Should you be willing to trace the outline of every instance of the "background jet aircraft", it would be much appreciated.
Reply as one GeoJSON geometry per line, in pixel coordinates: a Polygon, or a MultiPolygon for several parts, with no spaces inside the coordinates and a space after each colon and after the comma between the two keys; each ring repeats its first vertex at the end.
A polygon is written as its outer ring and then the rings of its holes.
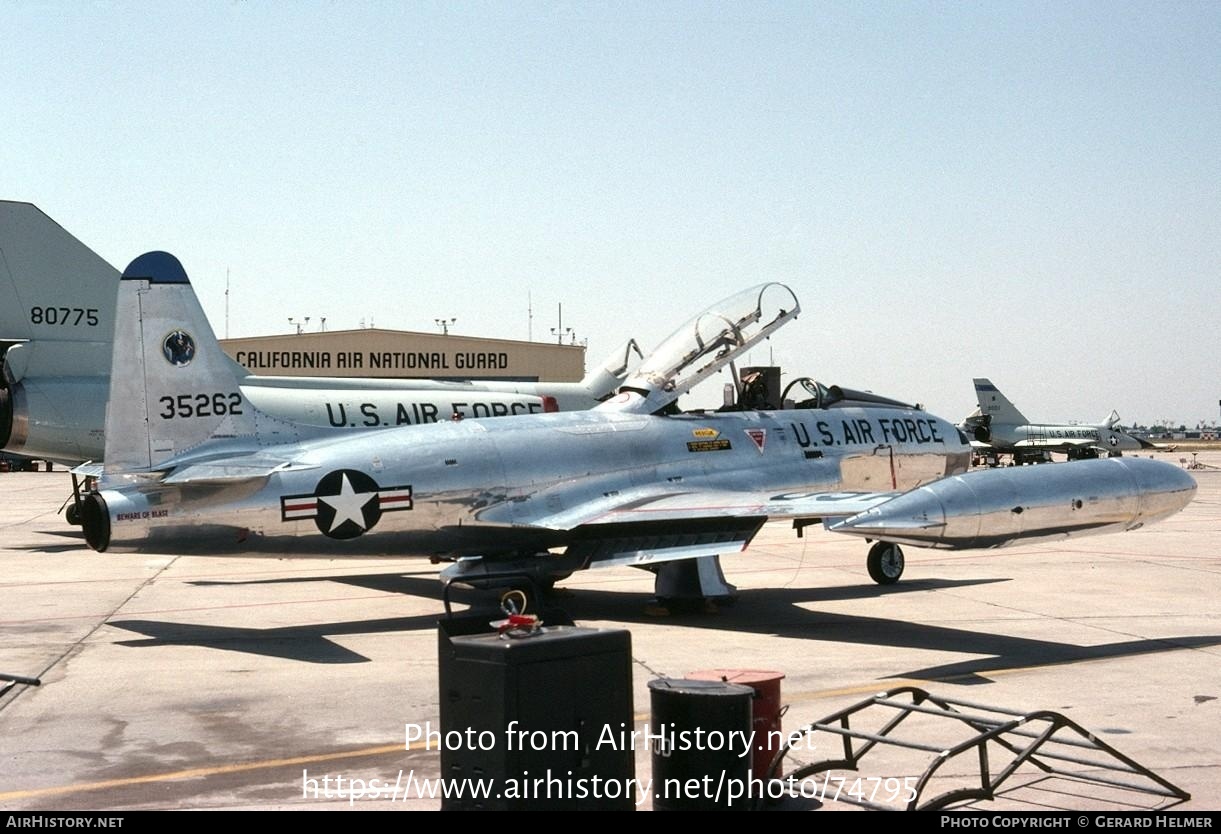
{"type": "Polygon", "coordinates": [[[1148,460],[1095,461],[1049,469],[965,471],[971,449],[953,425],[925,412],[900,405],[669,414],[679,395],[799,314],[796,297],[783,284],[760,285],[725,300],[686,324],[626,382],[622,394],[590,411],[522,416],[323,436],[312,428],[265,415],[240,390],[177,259],[158,251],[133,260],[120,284],[104,475],[83,506],[85,539],[94,549],[217,552],[240,550],[330,554],[428,554],[456,560],[442,577],[478,585],[510,585],[526,577],[546,583],[586,568],[628,564],[658,572],[658,596],[672,596],[686,566],[699,565],[699,592],[724,586],[707,578],[718,554],[744,549],[768,518],[823,519],[831,529],[878,540],[868,555],[869,572],[880,583],[896,582],[903,569],[902,551],[893,541],[945,547],[996,547],[1015,541],[1132,529],[1175,512],[1191,499],[1196,483],[1178,467],[1148,460]],[[192,361],[174,362],[174,349],[193,344],[192,361]]]}
{"type": "MultiPolygon", "coordinates": [[[[114,308],[120,273],[30,203],[0,202],[0,450],[70,464],[102,459],[114,328],[114,308]]],[[[242,395],[266,413],[307,425],[340,429],[380,427],[449,419],[454,412],[475,417],[589,408],[614,392],[640,356],[634,341],[628,341],[578,383],[524,383],[504,381],[439,382],[434,380],[260,377],[231,362],[242,395]]]]}
{"type": "Polygon", "coordinates": [[[978,404],[977,410],[966,418],[960,428],[976,442],[972,444],[995,462],[997,455],[1012,454],[1016,464],[1049,461],[1052,452],[1066,453],[1070,460],[1120,456],[1122,452],[1156,448],[1153,444],[1124,432],[1119,424],[1119,414],[1113,411],[1106,420],[1098,424],[1040,424],[1029,421],[988,379],[976,378],[974,382],[978,404]]]}

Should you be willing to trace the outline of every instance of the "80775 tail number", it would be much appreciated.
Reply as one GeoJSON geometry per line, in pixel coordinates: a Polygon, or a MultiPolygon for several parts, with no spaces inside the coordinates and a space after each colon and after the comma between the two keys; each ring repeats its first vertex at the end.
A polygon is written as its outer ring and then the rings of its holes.
{"type": "Polygon", "coordinates": [[[30,324],[43,325],[79,326],[83,324],[90,327],[96,327],[99,323],[98,308],[82,308],[46,306],[48,307],[35,306],[30,308],[30,324]]]}

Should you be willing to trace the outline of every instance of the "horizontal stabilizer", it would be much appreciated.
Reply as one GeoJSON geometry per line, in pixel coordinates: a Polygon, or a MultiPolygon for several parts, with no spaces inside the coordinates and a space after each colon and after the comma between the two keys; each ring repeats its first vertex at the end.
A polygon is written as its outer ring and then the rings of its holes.
{"type": "Polygon", "coordinates": [[[71,469],[70,473],[78,477],[100,477],[103,472],[103,464],[91,461],[87,461],[71,469]]]}
{"type": "Polygon", "coordinates": [[[252,455],[247,457],[227,458],[220,461],[189,464],[174,468],[161,482],[172,485],[233,482],[266,478],[275,473],[291,469],[295,471],[313,469],[318,467],[311,464],[298,464],[279,458],[252,455]]]}

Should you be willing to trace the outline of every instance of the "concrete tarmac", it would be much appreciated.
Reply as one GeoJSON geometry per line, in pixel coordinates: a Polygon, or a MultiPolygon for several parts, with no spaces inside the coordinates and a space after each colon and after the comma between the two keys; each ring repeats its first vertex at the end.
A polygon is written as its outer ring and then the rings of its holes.
{"type": "MultiPolygon", "coordinates": [[[[94,553],[56,511],[70,490],[66,473],[0,473],[0,673],[38,678],[41,686],[11,684],[0,695],[0,810],[269,809],[438,809],[439,754],[404,741],[406,725],[439,727],[436,621],[442,610],[438,568],[424,559],[219,558],[94,553]],[[374,798],[372,779],[387,787],[374,798]]],[[[582,626],[631,629],[637,730],[648,724],[650,679],[712,668],[772,669],[783,673],[784,729],[794,730],[882,691],[910,684],[946,697],[1026,711],[1056,710],[1125,756],[1192,795],[1187,801],[1046,774],[1027,764],[1001,785],[996,798],[959,804],[972,810],[1221,809],[1221,468],[1193,472],[1200,487],[1193,504],[1167,521],[1130,533],[988,551],[951,552],[906,548],[907,570],[900,584],[879,588],[866,574],[864,541],[811,528],[799,539],[787,524],[769,524],[748,551],[722,558],[725,574],[739,589],[738,602],[715,613],[648,615],[652,575],[627,568],[585,572],[563,582],[556,601],[582,626]]],[[[789,799],[775,808],[849,809],[834,791],[866,792],[883,802],[898,781],[918,777],[932,756],[885,750],[856,771],[833,770],[817,798],[789,799]]],[[[945,763],[930,793],[979,782],[977,759],[970,754],[945,763]]],[[[1091,764],[1063,764],[1068,769],[1150,787],[1142,777],[1108,775],[1094,763],[1108,756],[1076,751],[1091,764]]],[[[824,738],[786,762],[786,770],[836,753],[839,744],[824,738]]],[[[636,777],[651,778],[651,753],[638,748],[636,777]]],[[[1199,462],[1221,467],[1221,452],[1204,452],[1199,462]]],[[[913,737],[933,740],[941,730],[920,726],[913,737]]],[[[641,808],[652,807],[652,788],[638,792],[641,808]]]]}

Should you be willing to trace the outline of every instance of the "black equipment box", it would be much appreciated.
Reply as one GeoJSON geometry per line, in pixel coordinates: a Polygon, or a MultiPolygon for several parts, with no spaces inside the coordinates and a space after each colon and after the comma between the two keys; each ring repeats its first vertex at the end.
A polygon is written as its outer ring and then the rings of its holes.
{"type": "Polygon", "coordinates": [[[630,744],[619,743],[634,730],[630,631],[547,625],[531,636],[506,637],[495,633],[468,634],[481,626],[469,618],[453,618],[439,623],[439,671],[441,739],[441,778],[446,781],[442,810],[635,810],[635,756],[630,744]]]}

